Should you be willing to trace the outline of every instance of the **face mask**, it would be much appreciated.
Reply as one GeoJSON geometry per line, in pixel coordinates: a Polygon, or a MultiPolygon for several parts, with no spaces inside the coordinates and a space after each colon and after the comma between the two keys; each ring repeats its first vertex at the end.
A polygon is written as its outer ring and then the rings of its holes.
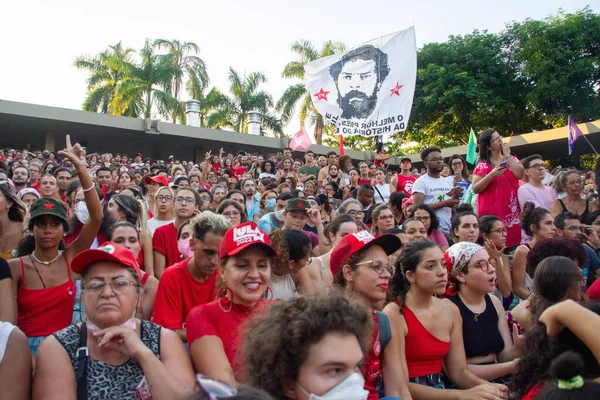
{"type": "Polygon", "coordinates": [[[81,201],[76,204],[75,209],[75,213],[77,220],[84,225],[89,217],[89,211],[88,211],[86,203],[83,201],[81,201]]]}
{"type": "Polygon", "coordinates": [[[272,211],[273,211],[276,203],[276,199],[267,199],[265,202],[265,206],[267,210],[272,211]]]}
{"type": "Polygon", "coordinates": [[[190,240],[189,238],[187,239],[180,239],[178,242],[178,249],[184,258],[188,258],[191,256],[190,245],[190,240]]]}
{"type": "Polygon", "coordinates": [[[275,214],[275,217],[278,221],[283,222],[285,221],[284,210],[277,210],[279,211],[275,211],[274,216],[275,214]]]}
{"type": "Polygon", "coordinates": [[[367,400],[369,392],[364,389],[364,379],[358,372],[354,372],[336,386],[323,395],[319,396],[309,393],[297,383],[297,385],[305,394],[309,395],[309,400],[367,400]]]}

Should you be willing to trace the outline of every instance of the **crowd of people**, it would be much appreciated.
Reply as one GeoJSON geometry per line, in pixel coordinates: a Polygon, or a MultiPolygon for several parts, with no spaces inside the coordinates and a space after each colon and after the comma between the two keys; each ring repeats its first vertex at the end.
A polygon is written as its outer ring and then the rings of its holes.
{"type": "Polygon", "coordinates": [[[550,172],[540,154],[518,159],[497,131],[489,130],[478,135],[479,159],[472,172],[460,154],[445,159],[440,148],[428,147],[421,152],[424,169],[414,168],[409,157],[400,157],[399,172],[386,166],[387,155],[358,163],[333,151],[321,156],[309,150],[299,160],[289,147],[273,154],[208,152],[202,162],[146,159],[142,154],[90,154],[67,136],[65,149],[58,152],[0,149],[0,399],[362,399],[597,399],[600,392],[600,341],[597,336],[600,326],[600,215],[595,172],[560,167],[550,172]]]}

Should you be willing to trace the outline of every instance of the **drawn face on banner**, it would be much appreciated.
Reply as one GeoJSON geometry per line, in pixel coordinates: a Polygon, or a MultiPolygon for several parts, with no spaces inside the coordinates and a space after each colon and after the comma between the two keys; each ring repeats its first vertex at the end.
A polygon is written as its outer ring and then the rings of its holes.
{"type": "Polygon", "coordinates": [[[375,47],[367,44],[349,53],[338,62],[330,66],[330,73],[334,80],[338,91],[338,105],[342,110],[342,118],[349,119],[367,119],[376,108],[380,84],[390,71],[387,65],[387,55],[375,47]]]}

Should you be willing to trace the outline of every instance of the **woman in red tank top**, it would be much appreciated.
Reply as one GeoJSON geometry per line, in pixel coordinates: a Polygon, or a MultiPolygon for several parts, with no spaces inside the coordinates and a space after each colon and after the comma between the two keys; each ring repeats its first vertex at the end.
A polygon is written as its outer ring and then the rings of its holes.
{"type": "Polygon", "coordinates": [[[102,220],[102,208],[97,194],[93,189],[94,185],[86,167],[83,150],[79,144],[71,145],[69,135],[66,136],[67,150],[58,153],[71,162],[75,168],[85,193],[85,200],[90,214],[80,234],[64,251],[60,251],[63,235],[68,229],[66,208],[62,202],[53,198],[40,198],[31,205],[30,212],[29,229],[32,234],[24,239],[19,249],[20,258],[9,261],[13,278],[13,293],[17,300],[18,309],[17,326],[28,336],[33,354],[44,337],[71,324],[76,289],[73,281],[77,276],[71,273],[69,266],[75,255],[89,248],[95,239],[102,220]]]}
{"type": "Polygon", "coordinates": [[[451,301],[434,297],[444,294],[448,277],[442,250],[435,244],[425,239],[420,239],[408,244],[400,256],[399,261],[400,269],[397,269],[390,283],[390,295],[393,301],[386,306],[384,312],[398,327],[405,340],[405,353],[397,353],[397,358],[401,359],[405,357],[408,370],[410,392],[414,398],[437,399],[472,398],[507,399],[507,388],[501,385],[491,384],[479,378],[468,370],[463,342],[461,315],[457,307],[451,301]],[[449,377],[459,388],[470,389],[465,391],[445,390],[441,376],[443,364],[449,377]]]}
{"type": "Polygon", "coordinates": [[[336,246],[331,254],[330,265],[334,283],[344,288],[347,297],[361,302],[370,307],[375,327],[370,351],[365,358],[365,364],[361,371],[365,380],[364,388],[369,391],[368,400],[374,400],[379,398],[378,388],[385,382],[384,392],[385,396],[393,396],[405,399],[410,398],[407,383],[407,376],[403,360],[397,356],[403,352],[402,335],[395,329],[396,325],[389,322],[384,314],[374,310],[380,309],[385,300],[390,278],[393,272],[393,268],[388,261],[388,255],[393,253],[401,247],[401,240],[394,235],[385,234],[376,238],[367,231],[363,230],[345,236],[336,246]],[[384,337],[388,340],[383,349],[380,339],[384,337]],[[380,331],[379,326],[389,327],[389,332],[380,331]]]}

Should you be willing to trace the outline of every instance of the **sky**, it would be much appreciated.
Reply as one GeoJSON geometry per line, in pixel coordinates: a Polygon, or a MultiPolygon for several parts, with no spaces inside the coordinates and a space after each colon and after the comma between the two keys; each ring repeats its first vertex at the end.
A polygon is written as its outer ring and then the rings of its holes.
{"type": "MultiPolygon", "coordinates": [[[[509,21],[521,21],[527,18],[541,19],[562,9],[573,13],[589,4],[596,13],[600,10],[600,0],[452,0],[422,0],[409,2],[401,0],[306,0],[302,2],[267,0],[244,1],[240,0],[197,1],[183,0],[175,2],[150,0],[54,1],[29,0],[4,2],[0,30],[0,99],[76,109],[80,109],[86,94],[87,72],[74,68],[75,57],[86,54],[94,55],[121,41],[123,45],[139,50],[147,37],[196,42],[201,50],[200,57],[206,62],[211,84],[227,92],[229,66],[243,74],[258,71],[265,73],[269,81],[262,87],[271,93],[276,102],[287,86],[297,82],[281,78],[283,67],[296,56],[288,49],[294,41],[305,39],[320,47],[325,40],[340,40],[350,48],[374,38],[415,25],[418,48],[429,42],[443,42],[451,35],[471,33],[474,29],[500,32],[509,21]]],[[[296,118],[284,130],[290,136],[300,128],[296,118]]]]}

